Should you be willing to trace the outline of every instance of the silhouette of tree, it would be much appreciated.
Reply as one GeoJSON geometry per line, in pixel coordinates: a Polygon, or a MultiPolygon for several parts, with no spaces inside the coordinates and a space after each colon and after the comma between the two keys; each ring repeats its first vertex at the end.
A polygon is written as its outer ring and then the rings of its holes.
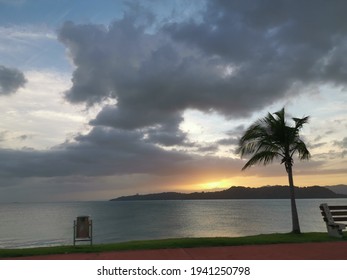
{"type": "Polygon", "coordinates": [[[296,152],[301,160],[308,159],[310,158],[310,154],[305,144],[299,137],[299,132],[303,125],[308,122],[309,117],[307,116],[303,118],[293,118],[295,125],[293,126],[287,126],[285,118],[285,108],[273,114],[269,114],[264,118],[257,121],[248,128],[242,137],[239,142],[238,152],[241,154],[241,159],[245,156],[251,156],[251,157],[241,170],[245,170],[253,165],[262,163],[266,165],[273,162],[274,159],[279,158],[281,159],[281,164],[284,164],[286,171],[288,175],[290,194],[292,218],[292,233],[300,233],[300,228],[295,198],[295,192],[292,168],[294,162],[293,160],[293,156],[296,152]]]}

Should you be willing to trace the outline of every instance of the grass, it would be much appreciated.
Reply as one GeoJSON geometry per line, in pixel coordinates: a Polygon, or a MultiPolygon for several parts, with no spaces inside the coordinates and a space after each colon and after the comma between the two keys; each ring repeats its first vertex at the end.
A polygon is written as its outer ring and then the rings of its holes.
{"type": "Polygon", "coordinates": [[[297,234],[289,233],[281,234],[279,233],[240,237],[226,237],[204,238],[187,238],[169,239],[157,240],[135,241],[110,244],[96,244],[92,246],[87,245],[69,246],[41,247],[36,248],[14,249],[0,249],[0,258],[10,258],[14,257],[38,255],[57,254],[80,253],[85,253],[130,250],[153,249],[178,248],[210,247],[215,246],[239,246],[244,245],[267,244],[290,243],[321,242],[335,241],[337,242],[346,240],[346,236],[342,239],[338,239],[330,237],[325,233],[313,232],[315,233],[307,233],[297,234]]]}

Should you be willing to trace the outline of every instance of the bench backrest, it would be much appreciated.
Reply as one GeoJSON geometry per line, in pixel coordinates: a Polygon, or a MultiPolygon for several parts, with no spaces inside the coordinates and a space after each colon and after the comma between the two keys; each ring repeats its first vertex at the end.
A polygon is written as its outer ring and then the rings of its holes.
{"type": "Polygon", "coordinates": [[[323,218],[325,222],[331,223],[344,221],[347,222],[347,205],[337,205],[329,206],[325,203],[326,204],[321,204],[320,207],[323,218]]]}

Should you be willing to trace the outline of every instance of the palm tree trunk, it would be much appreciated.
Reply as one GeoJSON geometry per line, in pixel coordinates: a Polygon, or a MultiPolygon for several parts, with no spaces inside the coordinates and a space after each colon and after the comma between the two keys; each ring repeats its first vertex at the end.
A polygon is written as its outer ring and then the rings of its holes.
{"type": "Polygon", "coordinates": [[[300,228],[298,215],[295,198],[295,191],[293,179],[292,167],[290,164],[287,169],[288,177],[289,181],[290,197],[291,204],[292,220],[292,232],[295,233],[301,233],[300,228]]]}

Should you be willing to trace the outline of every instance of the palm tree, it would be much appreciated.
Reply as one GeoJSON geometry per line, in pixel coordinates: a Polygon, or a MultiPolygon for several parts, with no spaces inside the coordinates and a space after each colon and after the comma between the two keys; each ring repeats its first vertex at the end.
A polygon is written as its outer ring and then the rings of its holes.
{"type": "Polygon", "coordinates": [[[293,118],[295,125],[293,126],[287,126],[285,119],[285,108],[273,114],[268,113],[266,117],[257,121],[248,128],[242,138],[240,139],[238,151],[241,155],[241,158],[250,154],[251,157],[241,170],[244,170],[256,164],[262,163],[266,165],[272,162],[277,158],[281,159],[281,164],[284,164],[288,176],[290,193],[293,233],[300,233],[300,228],[298,216],[295,199],[295,192],[292,168],[294,162],[293,160],[293,156],[296,152],[301,160],[310,158],[310,154],[305,144],[299,137],[299,132],[303,125],[308,122],[309,117],[299,118],[293,118]]]}

